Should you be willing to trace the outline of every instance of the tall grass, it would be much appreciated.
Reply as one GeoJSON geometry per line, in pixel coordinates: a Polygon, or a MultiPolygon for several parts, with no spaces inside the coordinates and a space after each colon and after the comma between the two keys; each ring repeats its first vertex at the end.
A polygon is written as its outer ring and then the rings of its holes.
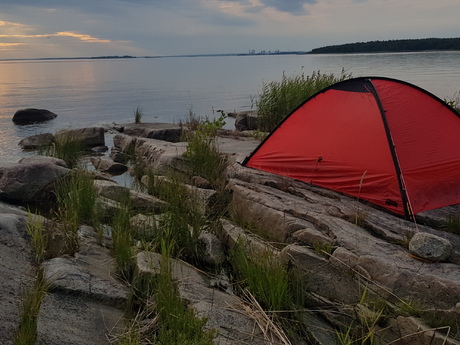
{"type": "Polygon", "coordinates": [[[13,345],[30,345],[36,343],[37,333],[37,321],[41,303],[48,290],[49,286],[45,280],[43,269],[39,269],[37,273],[33,287],[26,291],[24,297],[21,307],[19,324],[18,328],[14,334],[13,345]]]}
{"type": "Polygon", "coordinates": [[[56,189],[56,195],[58,208],[57,213],[58,220],[62,223],[64,231],[68,239],[68,247],[77,250],[78,248],[77,231],[80,224],[84,223],[92,225],[96,224],[98,218],[98,214],[96,204],[96,194],[93,180],[95,179],[86,171],[74,170],[68,176],[61,180],[56,189]]]}
{"type": "Polygon", "coordinates": [[[139,107],[137,107],[134,111],[134,119],[136,124],[140,124],[141,122],[142,116],[143,118],[143,113],[141,108],[139,107]]]}
{"type": "Polygon", "coordinates": [[[263,308],[274,313],[281,312],[292,311],[299,307],[303,307],[305,297],[302,284],[300,279],[292,273],[288,272],[287,268],[282,264],[277,256],[272,252],[268,250],[264,251],[250,251],[246,250],[244,244],[240,243],[232,249],[230,256],[230,260],[233,270],[242,282],[243,286],[246,286],[263,308]]]}
{"type": "Polygon", "coordinates": [[[219,152],[216,137],[219,129],[221,129],[225,124],[226,115],[221,111],[221,116],[218,118],[211,121],[209,120],[202,121],[198,126],[198,128],[189,139],[187,149],[185,156],[189,159],[192,169],[192,173],[200,176],[208,180],[211,184],[216,185],[222,181],[223,175],[226,168],[226,160],[219,152]]]}
{"type": "Polygon", "coordinates": [[[197,203],[184,186],[181,177],[176,174],[171,174],[168,179],[160,182],[155,187],[155,194],[167,202],[168,206],[162,216],[153,241],[154,246],[157,250],[161,249],[161,242],[171,243],[172,247],[171,250],[173,256],[178,257],[185,258],[192,261],[196,261],[198,257],[198,238],[201,233],[205,223],[205,219],[198,209],[197,203]]]}
{"type": "Polygon", "coordinates": [[[63,133],[55,136],[54,144],[49,149],[45,154],[53,157],[59,158],[65,161],[68,167],[68,168],[72,169],[77,167],[81,158],[84,154],[85,148],[81,139],[75,136],[68,133],[63,133]]]}
{"type": "Polygon", "coordinates": [[[28,214],[28,221],[26,227],[27,232],[32,240],[32,244],[36,262],[41,263],[45,259],[46,255],[46,249],[47,245],[46,236],[46,230],[43,223],[42,219],[40,219],[40,216],[33,214],[29,211],[28,214]]]}
{"type": "Polygon", "coordinates": [[[305,76],[303,72],[297,75],[287,76],[283,73],[281,81],[275,81],[263,84],[262,92],[258,101],[257,100],[259,129],[263,131],[272,131],[281,121],[301,104],[305,100],[321,90],[335,83],[352,77],[352,73],[346,73],[343,69],[339,77],[331,73],[322,73],[319,71],[315,71],[309,76],[305,76]]]}
{"type": "MultiPolygon", "coordinates": [[[[197,317],[192,309],[188,308],[184,301],[180,297],[178,289],[172,279],[170,258],[167,251],[163,253],[160,265],[160,272],[156,278],[155,291],[154,296],[159,323],[156,338],[158,344],[167,345],[174,345],[178,344],[191,345],[213,345],[214,331],[204,330],[206,319],[197,317]]],[[[163,241],[163,249],[167,245],[163,241]]]]}
{"type": "Polygon", "coordinates": [[[133,246],[133,239],[130,219],[132,214],[129,194],[127,194],[120,203],[120,206],[113,219],[112,226],[112,232],[114,251],[114,256],[117,267],[118,275],[125,281],[130,282],[133,276],[135,264],[133,246]]]}

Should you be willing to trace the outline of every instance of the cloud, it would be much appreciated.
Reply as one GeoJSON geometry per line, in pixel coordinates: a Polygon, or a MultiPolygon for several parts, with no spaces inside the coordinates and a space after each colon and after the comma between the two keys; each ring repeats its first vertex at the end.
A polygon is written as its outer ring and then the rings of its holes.
{"type": "Polygon", "coordinates": [[[315,4],[319,1],[315,0],[261,0],[261,3],[268,7],[272,7],[281,12],[285,12],[294,15],[304,15],[308,13],[304,8],[304,4],[315,4]]]}
{"type": "Polygon", "coordinates": [[[92,35],[81,34],[73,32],[56,32],[58,33],[46,34],[0,34],[0,38],[39,38],[62,37],[68,37],[75,38],[81,41],[87,42],[100,43],[109,43],[113,41],[105,39],[101,39],[91,36],[92,35]]]}
{"type": "Polygon", "coordinates": [[[85,42],[100,43],[110,43],[111,41],[107,39],[101,39],[85,34],[79,34],[79,33],[64,31],[66,32],[58,32],[48,36],[63,37],[68,37],[77,38],[77,39],[85,42]]]}

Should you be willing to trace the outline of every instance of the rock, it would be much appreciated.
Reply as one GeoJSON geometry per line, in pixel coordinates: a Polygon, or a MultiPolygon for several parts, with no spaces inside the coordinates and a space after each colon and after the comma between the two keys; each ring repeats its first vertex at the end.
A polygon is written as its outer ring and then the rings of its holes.
{"type": "Polygon", "coordinates": [[[190,202],[193,204],[192,207],[202,214],[208,214],[211,212],[212,208],[216,203],[217,197],[217,192],[212,189],[205,189],[199,188],[186,184],[185,183],[185,188],[189,196],[190,202]]]}
{"type": "Polygon", "coordinates": [[[122,164],[127,164],[129,160],[129,155],[123,152],[119,149],[115,147],[113,147],[111,148],[110,157],[114,162],[122,164]]]}
{"type": "Polygon", "coordinates": [[[187,151],[187,143],[183,142],[178,143],[174,143],[153,139],[141,138],[137,138],[135,142],[135,148],[134,152],[137,157],[142,157],[144,164],[154,171],[159,174],[167,172],[173,169],[184,172],[189,172],[189,165],[186,158],[182,156],[187,151]]]}
{"type": "Polygon", "coordinates": [[[235,128],[239,131],[256,130],[258,127],[258,117],[255,115],[253,115],[245,113],[240,113],[236,115],[235,124],[235,128]]]}
{"type": "Polygon", "coordinates": [[[13,345],[13,335],[19,324],[19,317],[20,307],[24,291],[33,285],[34,275],[34,270],[31,262],[32,256],[30,244],[26,239],[26,216],[8,213],[0,213],[0,275],[1,279],[0,284],[0,344],[9,345],[13,345]]]}
{"type": "Polygon", "coordinates": [[[21,109],[16,112],[13,117],[12,121],[16,124],[21,125],[25,125],[27,124],[43,122],[51,120],[58,116],[54,113],[45,109],[28,108],[26,109],[21,109]]]}
{"type": "Polygon", "coordinates": [[[70,257],[63,258],[59,257],[48,260],[43,263],[44,270],[46,279],[50,282],[52,291],[55,293],[69,294],[110,306],[116,307],[122,309],[128,296],[128,290],[124,284],[115,279],[115,263],[108,250],[94,243],[80,243],[80,251],[76,253],[74,258],[70,257]]]}
{"type": "Polygon", "coordinates": [[[390,343],[397,345],[418,345],[422,344],[443,345],[459,345],[459,342],[452,339],[445,335],[444,332],[441,332],[428,326],[418,319],[414,317],[408,317],[400,316],[395,319],[390,319],[389,324],[393,334],[391,338],[387,336],[386,343],[390,343]]]}
{"type": "Polygon", "coordinates": [[[289,195],[282,201],[279,196],[280,192],[269,187],[251,184],[235,180],[230,180],[228,187],[233,193],[231,204],[231,209],[235,217],[242,219],[260,229],[264,229],[266,238],[279,242],[285,242],[296,230],[307,228],[316,228],[313,224],[299,217],[295,217],[288,212],[283,211],[288,204],[288,198],[291,198],[290,203],[300,203],[305,202],[298,198],[289,195]]]}
{"type": "Polygon", "coordinates": [[[117,335],[124,332],[124,312],[114,307],[105,305],[73,295],[51,293],[46,295],[42,302],[38,318],[37,327],[37,345],[76,345],[89,344],[108,345],[112,344],[117,335]]]}
{"type": "Polygon", "coordinates": [[[28,137],[23,139],[19,142],[19,146],[24,150],[35,150],[44,147],[48,147],[52,145],[54,141],[54,135],[50,133],[42,133],[44,134],[39,134],[31,136],[28,137]]]}
{"type": "Polygon", "coordinates": [[[108,146],[104,146],[106,145],[102,146],[96,146],[91,148],[91,151],[97,154],[103,154],[109,150],[108,146]]]}
{"type": "Polygon", "coordinates": [[[311,228],[307,228],[298,230],[292,234],[292,239],[297,242],[304,244],[321,245],[332,245],[333,243],[332,239],[325,235],[319,231],[311,228]]]}
{"type": "Polygon", "coordinates": [[[141,137],[153,139],[170,142],[180,142],[183,135],[183,128],[177,125],[164,123],[143,123],[141,124],[134,124],[126,125],[124,129],[123,133],[135,137],[141,137]]]}
{"type": "Polygon", "coordinates": [[[51,200],[54,185],[59,179],[68,174],[70,170],[61,166],[48,162],[43,163],[27,164],[19,164],[7,170],[0,178],[0,199],[10,202],[25,204],[28,203],[33,203],[45,200],[51,200]]]}
{"type": "Polygon", "coordinates": [[[68,168],[67,165],[64,160],[57,158],[54,157],[37,155],[38,156],[35,156],[25,157],[19,160],[19,163],[25,165],[37,164],[41,163],[42,164],[46,163],[49,164],[53,164],[61,167],[68,168]]]}
{"type": "Polygon", "coordinates": [[[213,188],[210,182],[206,179],[200,176],[193,176],[191,179],[191,185],[198,188],[207,189],[211,189],[213,188]]]}
{"type": "Polygon", "coordinates": [[[117,163],[111,160],[102,158],[92,157],[91,156],[90,160],[93,165],[97,170],[108,173],[114,175],[118,175],[123,173],[127,171],[128,169],[129,168],[125,165],[120,163],[117,163]]]}
{"type": "Polygon", "coordinates": [[[114,147],[118,149],[122,152],[126,153],[132,150],[134,150],[134,146],[136,141],[136,139],[130,136],[122,134],[119,134],[114,136],[113,140],[114,144],[114,147]]]}
{"type": "Polygon", "coordinates": [[[103,127],[88,127],[90,128],[85,128],[66,130],[59,131],[55,136],[55,141],[62,140],[76,140],[81,141],[84,147],[90,147],[105,146],[105,135],[103,127]]]}
{"type": "Polygon", "coordinates": [[[204,248],[203,252],[202,257],[206,263],[213,265],[219,265],[223,263],[226,258],[223,246],[219,239],[214,234],[208,233],[203,233],[197,238],[203,244],[204,248]]]}
{"type": "Polygon", "coordinates": [[[37,324],[37,336],[38,344],[47,345],[53,345],[68,344],[72,345],[87,344],[110,344],[113,337],[123,331],[124,306],[129,293],[127,287],[115,278],[115,263],[110,254],[109,250],[98,245],[95,237],[90,235],[88,228],[79,230],[80,251],[76,253],[74,258],[55,258],[42,263],[47,280],[51,285],[50,291],[44,299],[41,306],[37,324]]]}
{"type": "Polygon", "coordinates": [[[412,238],[409,243],[409,251],[414,255],[422,259],[428,260],[434,262],[442,262],[447,260],[451,256],[452,252],[452,244],[449,240],[427,233],[420,232],[415,234],[412,238]]]}
{"type": "Polygon", "coordinates": [[[140,237],[144,240],[154,238],[155,234],[156,234],[156,230],[159,226],[159,221],[153,216],[147,216],[142,214],[138,214],[130,218],[130,225],[133,232],[135,235],[135,239],[140,237]]]}
{"type": "Polygon", "coordinates": [[[308,291],[315,293],[333,301],[337,301],[347,304],[355,304],[359,302],[361,297],[360,283],[359,280],[354,278],[350,271],[339,269],[330,264],[328,260],[314,251],[302,246],[292,244],[285,247],[281,252],[281,259],[287,266],[297,268],[304,278],[308,291]]]}
{"type": "Polygon", "coordinates": [[[134,209],[139,210],[154,212],[159,212],[163,210],[166,206],[165,202],[159,199],[148,194],[143,193],[132,190],[126,187],[120,185],[114,182],[107,181],[103,180],[95,180],[94,182],[96,190],[100,195],[106,198],[114,200],[118,202],[126,202],[127,198],[129,197],[131,204],[134,209]]]}

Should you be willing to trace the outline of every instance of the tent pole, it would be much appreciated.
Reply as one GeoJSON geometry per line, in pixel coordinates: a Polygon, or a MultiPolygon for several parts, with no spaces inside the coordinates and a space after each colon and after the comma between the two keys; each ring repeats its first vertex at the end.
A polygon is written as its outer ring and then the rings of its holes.
{"type": "Polygon", "coordinates": [[[367,87],[369,92],[371,92],[375,99],[379,108],[381,116],[385,130],[393,161],[397,176],[401,194],[403,205],[405,217],[408,220],[415,220],[415,216],[413,213],[412,207],[408,196],[397,154],[394,143],[388,123],[386,116],[386,111],[383,106],[377,91],[375,87],[370,79],[365,79],[368,83],[367,87]]]}

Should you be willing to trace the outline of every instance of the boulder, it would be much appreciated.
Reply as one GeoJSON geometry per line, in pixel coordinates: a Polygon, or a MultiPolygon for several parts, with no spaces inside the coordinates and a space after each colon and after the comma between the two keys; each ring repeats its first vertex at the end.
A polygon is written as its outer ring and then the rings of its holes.
{"type": "Polygon", "coordinates": [[[105,137],[104,128],[100,127],[87,127],[89,128],[84,128],[67,130],[63,130],[56,133],[55,138],[56,141],[61,140],[65,141],[66,140],[76,140],[81,141],[84,147],[90,147],[105,146],[105,137]]]}
{"type": "Polygon", "coordinates": [[[35,150],[43,147],[47,147],[51,146],[54,141],[54,135],[50,133],[42,133],[44,134],[39,134],[31,136],[28,137],[23,139],[19,142],[19,146],[24,150],[35,150]]]}
{"type": "Polygon", "coordinates": [[[90,160],[93,165],[97,170],[111,174],[116,175],[121,174],[127,171],[128,169],[129,168],[125,165],[120,163],[117,163],[111,160],[103,158],[91,157],[90,160]]]}
{"type": "Polygon", "coordinates": [[[41,162],[32,164],[17,164],[6,171],[0,178],[0,199],[10,202],[18,203],[22,204],[38,202],[51,199],[54,185],[57,181],[70,172],[67,168],[57,165],[51,162],[41,162]]]}
{"type": "Polygon", "coordinates": [[[25,125],[27,124],[43,122],[51,120],[58,116],[54,113],[45,109],[28,108],[26,109],[21,109],[16,112],[13,117],[12,121],[16,124],[21,125],[25,125]]]}
{"type": "Polygon", "coordinates": [[[448,240],[432,234],[419,232],[415,234],[412,238],[409,243],[409,251],[414,255],[420,258],[433,262],[442,262],[447,260],[451,256],[452,252],[452,243],[448,240]]]}
{"type": "Polygon", "coordinates": [[[236,115],[235,124],[235,128],[239,131],[256,130],[258,127],[258,117],[255,115],[244,113],[240,113],[236,115]]]}

